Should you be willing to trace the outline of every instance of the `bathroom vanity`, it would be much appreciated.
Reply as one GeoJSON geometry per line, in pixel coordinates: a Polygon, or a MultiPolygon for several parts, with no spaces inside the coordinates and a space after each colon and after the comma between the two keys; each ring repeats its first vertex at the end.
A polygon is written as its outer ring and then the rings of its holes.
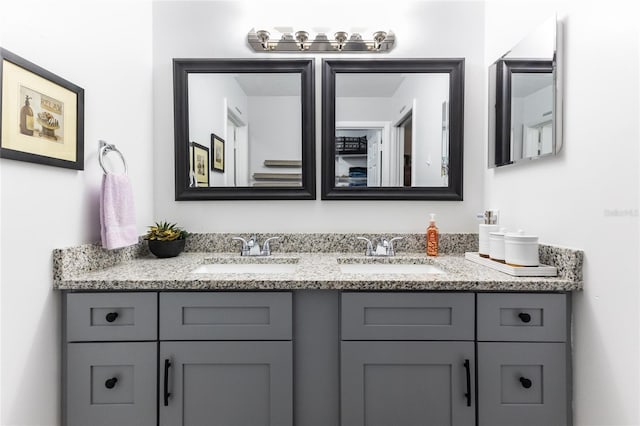
{"type": "Polygon", "coordinates": [[[559,278],[514,278],[466,261],[457,252],[432,259],[410,252],[391,258],[372,258],[345,252],[294,252],[253,259],[229,253],[186,252],[176,258],[160,260],[135,254],[132,258],[106,268],[92,261],[90,270],[74,270],[68,259],[78,258],[78,251],[99,252],[87,246],[54,253],[55,286],[63,292],[64,408],[65,424],[72,425],[291,425],[379,426],[400,425],[571,425],[570,292],[581,289],[581,253],[546,247],[541,250],[561,263],[559,278]],[[237,265],[237,272],[192,272],[205,265],[237,265]],[[405,265],[434,267],[430,273],[402,272],[405,265]],[[273,271],[245,265],[290,265],[273,271]],[[350,265],[363,265],[373,272],[354,272],[350,265]]]}

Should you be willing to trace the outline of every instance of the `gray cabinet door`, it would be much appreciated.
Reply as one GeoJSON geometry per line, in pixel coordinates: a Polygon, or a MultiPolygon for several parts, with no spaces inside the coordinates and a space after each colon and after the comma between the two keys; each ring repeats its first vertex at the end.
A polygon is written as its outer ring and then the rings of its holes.
{"type": "Polygon", "coordinates": [[[289,426],[293,425],[292,392],[292,342],[185,342],[160,342],[160,386],[159,399],[160,425],[173,426],[289,426]]]}
{"type": "Polygon", "coordinates": [[[341,343],[341,426],[448,426],[475,425],[475,405],[474,401],[475,377],[474,342],[365,342],[351,341],[341,343]]]}
{"type": "Polygon", "coordinates": [[[483,426],[529,426],[568,425],[567,384],[570,379],[567,375],[566,360],[566,345],[562,343],[478,343],[478,425],[483,426]]]}
{"type": "Polygon", "coordinates": [[[157,342],[128,342],[126,343],[71,343],[67,345],[66,386],[66,426],[151,426],[156,424],[157,360],[157,342]]]}

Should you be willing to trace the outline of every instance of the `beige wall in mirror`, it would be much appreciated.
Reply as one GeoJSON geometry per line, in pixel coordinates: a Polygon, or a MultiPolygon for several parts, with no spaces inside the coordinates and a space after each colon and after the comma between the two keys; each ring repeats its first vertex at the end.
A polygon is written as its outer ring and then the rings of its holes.
{"type": "Polygon", "coordinates": [[[211,148],[211,172],[208,186],[192,178],[191,186],[230,187],[252,187],[263,186],[286,187],[301,187],[302,146],[301,142],[302,126],[301,78],[299,73],[190,73],[188,77],[189,141],[211,148]]]}

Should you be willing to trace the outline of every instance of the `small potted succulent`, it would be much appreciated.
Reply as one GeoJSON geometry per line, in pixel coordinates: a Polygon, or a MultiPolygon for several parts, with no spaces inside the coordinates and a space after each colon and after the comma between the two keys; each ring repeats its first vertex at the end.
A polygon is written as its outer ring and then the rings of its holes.
{"type": "Polygon", "coordinates": [[[154,226],[149,226],[149,231],[144,237],[148,242],[149,249],[157,258],[166,258],[178,256],[184,250],[186,238],[191,234],[179,227],[174,223],[162,222],[156,222],[154,226]]]}

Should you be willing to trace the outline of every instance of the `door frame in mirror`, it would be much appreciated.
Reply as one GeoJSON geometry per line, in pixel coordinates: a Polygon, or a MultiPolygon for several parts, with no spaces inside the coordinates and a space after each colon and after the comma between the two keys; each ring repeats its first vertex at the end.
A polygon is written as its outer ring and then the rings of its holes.
{"type": "MultiPolygon", "coordinates": [[[[511,114],[512,74],[517,73],[548,73],[553,76],[554,70],[553,61],[549,60],[513,59],[500,59],[496,64],[496,101],[495,154],[495,166],[502,166],[514,163],[511,157],[511,114]]],[[[555,154],[555,146],[551,153],[543,154],[538,157],[555,154]]],[[[552,107],[555,111],[555,98],[552,103],[552,107]]],[[[556,132],[555,126],[553,126],[553,132],[556,132]]]]}
{"type": "Polygon", "coordinates": [[[464,130],[464,58],[447,58],[440,59],[323,59],[322,68],[322,200],[430,200],[463,201],[463,152],[464,130]],[[335,111],[336,73],[449,73],[449,172],[448,187],[335,187],[335,111]]]}
{"type": "Polygon", "coordinates": [[[173,58],[174,93],[174,145],[175,167],[175,201],[198,200],[275,200],[316,199],[315,164],[315,59],[213,59],[173,58]],[[301,76],[301,117],[302,131],[301,135],[302,151],[302,187],[282,187],[189,187],[189,131],[188,76],[192,73],[295,73],[301,76]]]}

